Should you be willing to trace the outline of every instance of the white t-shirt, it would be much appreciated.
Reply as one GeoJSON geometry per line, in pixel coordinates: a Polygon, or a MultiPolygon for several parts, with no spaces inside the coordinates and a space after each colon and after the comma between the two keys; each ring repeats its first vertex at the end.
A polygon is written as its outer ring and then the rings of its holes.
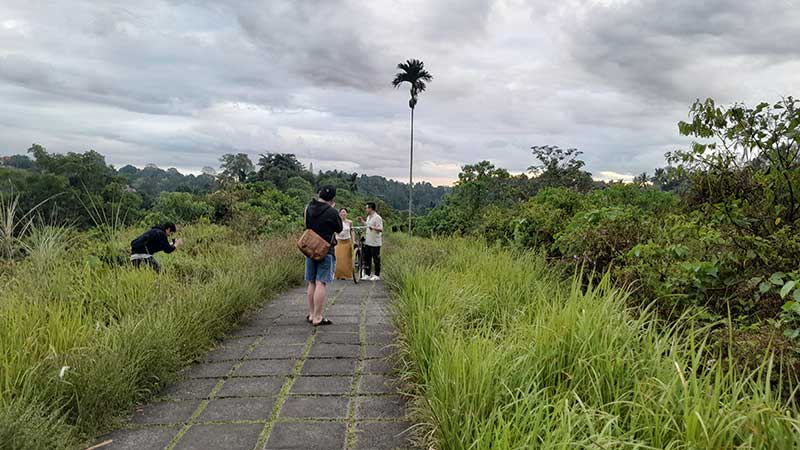
{"type": "Polygon", "coordinates": [[[365,240],[365,244],[372,247],[378,247],[382,246],[382,232],[378,232],[370,229],[370,227],[378,228],[383,230],[383,221],[381,217],[376,213],[366,218],[366,227],[367,227],[365,240]]]}
{"type": "Polygon", "coordinates": [[[337,236],[337,240],[340,241],[350,240],[351,238],[351,223],[348,219],[348,221],[343,221],[343,227],[342,232],[338,233],[337,236]]]}

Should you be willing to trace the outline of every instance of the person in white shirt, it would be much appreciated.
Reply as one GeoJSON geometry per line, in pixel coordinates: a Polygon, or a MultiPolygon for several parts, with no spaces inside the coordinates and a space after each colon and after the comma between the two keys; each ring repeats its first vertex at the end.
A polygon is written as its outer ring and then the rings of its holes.
{"type": "Polygon", "coordinates": [[[367,202],[367,216],[366,220],[358,216],[358,221],[366,226],[366,232],[364,250],[364,275],[362,280],[376,281],[380,280],[381,264],[381,259],[380,252],[382,244],[382,234],[384,227],[383,220],[376,210],[376,204],[373,202],[367,202]]]}

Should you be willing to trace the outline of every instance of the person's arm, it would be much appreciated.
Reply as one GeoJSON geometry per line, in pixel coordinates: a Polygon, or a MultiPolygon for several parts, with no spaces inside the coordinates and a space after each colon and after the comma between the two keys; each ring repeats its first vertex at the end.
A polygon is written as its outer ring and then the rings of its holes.
{"type": "Polygon", "coordinates": [[[343,222],[341,218],[337,213],[335,217],[336,217],[334,227],[336,233],[341,233],[343,229],[343,222]]]}
{"type": "Polygon", "coordinates": [[[164,252],[168,254],[174,252],[177,248],[181,246],[182,241],[176,240],[176,245],[172,245],[169,241],[166,233],[159,233],[159,246],[164,252]]]}

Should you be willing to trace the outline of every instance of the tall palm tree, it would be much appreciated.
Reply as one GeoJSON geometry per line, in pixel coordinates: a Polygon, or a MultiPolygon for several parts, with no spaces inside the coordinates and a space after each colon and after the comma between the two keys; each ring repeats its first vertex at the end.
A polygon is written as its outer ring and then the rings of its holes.
{"type": "Polygon", "coordinates": [[[413,202],[412,198],[413,184],[413,138],[414,112],[417,101],[418,94],[426,89],[426,82],[432,81],[433,77],[424,67],[424,63],[416,59],[409,59],[404,63],[400,63],[397,67],[400,71],[395,76],[392,85],[396,88],[405,83],[410,83],[410,95],[409,106],[411,110],[411,128],[410,151],[409,190],[409,234],[412,234],[412,212],[413,202]]]}

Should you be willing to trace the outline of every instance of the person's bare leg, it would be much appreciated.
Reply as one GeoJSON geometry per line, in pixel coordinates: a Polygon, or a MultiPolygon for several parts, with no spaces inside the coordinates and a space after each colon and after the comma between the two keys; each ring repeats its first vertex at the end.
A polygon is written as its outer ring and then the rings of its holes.
{"type": "Polygon", "coordinates": [[[327,292],[327,288],[326,284],[321,282],[317,282],[314,293],[314,311],[313,322],[315,325],[320,323],[323,318],[323,313],[324,305],[326,300],[327,292]]]}
{"type": "Polygon", "coordinates": [[[316,286],[314,282],[308,282],[307,294],[309,309],[308,319],[312,320],[314,319],[315,309],[315,304],[314,300],[315,292],[315,288],[316,286]]]}

